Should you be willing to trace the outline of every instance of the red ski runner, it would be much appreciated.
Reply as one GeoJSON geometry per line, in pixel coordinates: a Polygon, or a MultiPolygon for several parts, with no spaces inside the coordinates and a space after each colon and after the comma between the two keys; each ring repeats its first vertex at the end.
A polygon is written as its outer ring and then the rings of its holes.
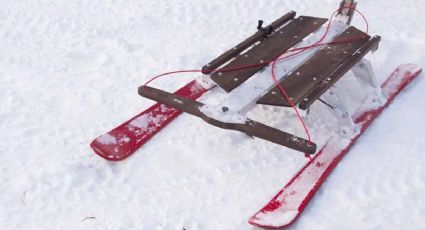
{"type": "Polygon", "coordinates": [[[262,228],[277,229],[288,227],[296,220],[323,183],[343,157],[350,149],[358,139],[376,118],[411,81],[421,72],[421,68],[412,64],[400,65],[382,85],[382,91],[386,101],[384,104],[376,108],[359,109],[354,116],[354,121],[360,128],[359,132],[351,139],[347,139],[336,135],[330,138],[322,149],[306,164],[270,202],[252,217],[250,218],[249,223],[262,228]]]}
{"type": "MultiPolygon", "coordinates": [[[[110,131],[96,138],[90,145],[96,154],[110,161],[120,161],[130,156],[139,148],[152,138],[157,133],[182,113],[180,111],[172,107],[171,107],[157,103],[110,131]]],[[[195,80],[194,80],[177,90],[174,94],[195,100],[209,90],[205,88],[195,80]]]]}

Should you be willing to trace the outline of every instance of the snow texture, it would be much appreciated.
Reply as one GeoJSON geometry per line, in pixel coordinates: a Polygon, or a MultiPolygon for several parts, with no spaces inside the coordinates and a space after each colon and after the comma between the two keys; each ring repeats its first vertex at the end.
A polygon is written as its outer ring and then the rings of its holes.
{"type": "MultiPolygon", "coordinates": [[[[163,230],[256,229],[247,223],[248,218],[260,208],[279,190],[306,161],[302,154],[259,139],[252,139],[243,134],[219,129],[189,115],[183,115],[125,162],[111,163],[95,155],[89,147],[91,140],[150,106],[152,102],[137,95],[137,87],[154,75],[170,70],[198,68],[253,33],[258,19],[270,22],[290,10],[306,15],[328,17],[338,5],[338,0],[309,1],[305,0],[209,1],[100,0],[82,1],[48,0],[14,1],[0,1],[0,195],[0,229],[122,229],[163,230]]],[[[425,124],[425,80],[420,75],[375,122],[338,166],[292,229],[422,229],[425,210],[424,128],[425,124]]],[[[425,67],[425,33],[422,1],[411,0],[399,1],[359,1],[359,9],[368,17],[371,33],[383,37],[379,50],[371,56],[380,83],[401,63],[411,62],[425,67]]],[[[305,134],[290,110],[258,105],[246,115],[251,118],[301,136],[305,134]]],[[[308,120],[314,141],[324,143],[323,131],[333,128],[331,117],[314,117],[308,120]]],[[[196,74],[182,74],[154,81],[153,85],[172,91],[195,78],[196,74]]],[[[217,104],[228,98],[223,90],[216,89],[201,99],[208,104],[217,104]]],[[[356,15],[352,24],[365,28],[361,18],[356,15]]],[[[105,141],[126,141],[126,139],[112,140],[105,137],[105,141]]],[[[311,112],[325,110],[318,106],[311,112]]]]}
{"type": "Polygon", "coordinates": [[[118,143],[116,139],[117,138],[113,136],[107,133],[108,134],[104,134],[99,137],[99,142],[106,145],[112,144],[116,144],[118,143]]]}

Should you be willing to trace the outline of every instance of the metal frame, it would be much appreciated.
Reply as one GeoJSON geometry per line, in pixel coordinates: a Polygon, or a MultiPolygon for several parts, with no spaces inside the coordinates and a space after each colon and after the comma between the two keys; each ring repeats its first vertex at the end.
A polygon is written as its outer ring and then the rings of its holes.
{"type": "MultiPolygon", "coordinates": [[[[345,92],[337,83],[329,89],[327,93],[323,95],[319,100],[321,102],[325,105],[333,115],[337,118],[339,127],[338,133],[343,137],[349,137],[359,132],[359,128],[353,120],[353,114],[349,114],[345,92]]],[[[367,97],[374,96],[373,101],[378,103],[380,105],[385,104],[386,101],[381,89],[378,85],[371,62],[364,58],[356,64],[351,70],[351,71],[362,88],[366,91],[367,97]]]]}
{"type": "Polygon", "coordinates": [[[363,59],[354,66],[351,70],[354,75],[355,75],[359,82],[367,90],[371,93],[375,94],[376,98],[380,104],[384,104],[386,101],[384,95],[382,94],[381,87],[379,87],[377,82],[373,68],[371,62],[368,60],[363,58],[363,59]]]}
{"type": "Polygon", "coordinates": [[[346,96],[343,89],[336,84],[329,89],[327,93],[322,96],[319,101],[323,103],[333,115],[337,118],[339,130],[338,131],[339,135],[345,137],[349,137],[358,132],[358,128],[354,121],[353,122],[352,114],[349,113],[347,103],[346,96]]]}
{"type": "Polygon", "coordinates": [[[339,16],[337,20],[338,20],[349,25],[350,25],[355,11],[356,5],[357,7],[357,2],[356,2],[353,0],[342,0],[340,4],[340,8],[339,8],[337,16],[339,16]]]}

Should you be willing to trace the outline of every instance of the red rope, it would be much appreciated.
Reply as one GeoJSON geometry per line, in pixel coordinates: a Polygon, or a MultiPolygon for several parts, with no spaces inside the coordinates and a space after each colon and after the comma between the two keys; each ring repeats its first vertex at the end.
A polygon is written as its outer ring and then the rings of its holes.
{"type": "MultiPolygon", "coordinates": [[[[308,139],[308,143],[311,144],[311,137],[307,126],[304,120],[301,116],[296,106],[289,96],[285,90],[279,83],[276,77],[275,72],[275,66],[277,62],[299,54],[309,49],[325,45],[333,45],[337,44],[354,42],[360,39],[364,39],[364,37],[354,38],[345,40],[335,41],[325,43],[321,43],[326,37],[329,32],[331,26],[332,20],[335,16],[338,11],[337,9],[331,16],[326,27],[326,31],[318,41],[313,44],[308,46],[295,48],[288,51],[284,51],[271,60],[266,62],[253,64],[226,69],[220,69],[220,72],[230,72],[263,66],[270,64],[272,64],[271,69],[271,76],[274,82],[290,105],[293,109],[298,119],[302,125],[304,129],[308,139]],[[290,53],[290,54],[282,57],[280,56],[290,53]],[[292,53],[297,50],[299,52],[292,53]]],[[[147,81],[145,84],[145,86],[157,79],[164,76],[182,73],[198,73],[203,71],[195,69],[193,70],[181,70],[168,72],[155,76],[147,81]]],[[[365,33],[368,34],[369,26],[368,22],[364,14],[355,8],[352,8],[356,12],[362,17],[365,23],[366,27],[365,33]]],[[[212,69],[210,70],[205,70],[208,72],[213,72],[217,69],[212,69]]],[[[342,9],[348,8],[352,7],[345,7],[342,9]]]]}

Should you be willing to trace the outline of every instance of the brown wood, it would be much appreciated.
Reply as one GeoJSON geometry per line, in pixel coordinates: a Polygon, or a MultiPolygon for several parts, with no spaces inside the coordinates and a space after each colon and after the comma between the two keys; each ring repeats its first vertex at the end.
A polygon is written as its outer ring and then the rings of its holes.
{"type": "Polygon", "coordinates": [[[325,78],[320,84],[316,85],[312,91],[306,96],[304,98],[299,104],[300,108],[305,110],[312,104],[324,93],[342,77],[368,53],[373,50],[377,49],[378,46],[381,39],[379,36],[375,36],[366,43],[351,56],[341,64],[338,68],[328,75],[325,78]]]}
{"type": "MultiPolygon", "coordinates": [[[[332,41],[334,44],[327,45],[320,49],[316,54],[287,76],[279,83],[291,98],[295,105],[299,102],[317,85],[327,78],[330,74],[342,64],[362,46],[369,40],[370,36],[357,29],[354,27],[350,27],[332,41]]],[[[282,94],[276,85],[273,89],[268,92],[257,101],[258,104],[263,104],[281,106],[290,106],[290,104],[282,94]]]]}
{"type": "MultiPolygon", "coordinates": [[[[227,51],[209,63],[202,68],[202,73],[206,74],[210,74],[220,66],[224,64],[257,42],[263,40],[267,35],[266,31],[257,31],[257,32],[242,42],[231,49],[227,51]]],[[[284,24],[295,17],[296,13],[297,12],[291,11],[278,19],[268,26],[266,28],[271,26],[274,31],[284,24]]]]}
{"type": "MultiPolygon", "coordinates": [[[[252,120],[246,119],[245,123],[233,123],[223,122],[210,117],[200,111],[200,108],[205,104],[170,93],[154,88],[147,86],[141,86],[138,91],[141,96],[157,101],[162,104],[173,107],[177,109],[201,118],[208,123],[221,128],[239,131],[255,137],[270,141],[307,154],[314,154],[317,148],[316,144],[309,142],[309,141],[293,135],[277,129],[252,120]]],[[[226,113],[224,109],[223,113],[226,113]]]]}
{"type": "Polygon", "coordinates": [[[303,16],[300,16],[287,25],[277,31],[269,37],[265,39],[255,46],[236,58],[220,70],[212,74],[211,79],[217,83],[220,87],[229,92],[244,82],[257,72],[263,68],[272,60],[287,50],[307,36],[316,30],[327,21],[327,19],[303,16]],[[245,68],[241,70],[236,70],[239,68],[261,63],[265,63],[262,65],[249,68],[245,68]]]}

